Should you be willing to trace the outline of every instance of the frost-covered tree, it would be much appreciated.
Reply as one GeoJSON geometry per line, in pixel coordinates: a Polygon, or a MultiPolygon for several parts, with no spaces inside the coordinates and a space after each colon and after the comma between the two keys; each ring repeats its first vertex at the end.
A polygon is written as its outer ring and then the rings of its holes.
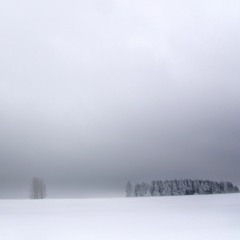
{"type": "Polygon", "coordinates": [[[163,196],[164,186],[162,181],[157,181],[159,192],[161,196],[163,196]]]}
{"type": "Polygon", "coordinates": [[[187,185],[185,194],[187,195],[191,195],[195,193],[194,191],[194,187],[193,182],[195,182],[189,179],[187,179],[186,182],[187,185]]]}
{"type": "Polygon", "coordinates": [[[208,194],[212,193],[211,186],[210,187],[210,182],[208,181],[202,181],[199,187],[199,194],[208,194]]]}
{"type": "Polygon", "coordinates": [[[132,185],[130,181],[128,181],[126,185],[126,197],[133,197],[134,196],[133,189],[132,185]]]}
{"type": "MultiPolygon", "coordinates": [[[[221,193],[220,186],[217,182],[214,181],[214,183],[213,181],[211,185],[212,191],[213,194],[220,193],[221,193]]],[[[224,191],[227,192],[227,190],[228,189],[224,188],[224,191]]]]}
{"type": "Polygon", "coordinates": [[[178,195],[178,191],[177,182],[175,179],[172,184],[172,190],[171,188],[172,192],[171,195],[178,195]]]}
{"type": "Polygon", "coordinates": [[[169,181],[164,181],[163,184],[163,190],[162,195],[165,196],[170,196],[172,191],[171,192],[171,187],[168,185],[170,185],[169,181]]]}
{"type": "Polygon", "coordinates": [[[140,196],[151,196],[151,186],[150,185],[146,183],[142,183],[140,186],[140,196]]]}
{"type": "Polygon", "coordinates": [[[159,186],[157,181],[152,181],[151,188],[151,196],[160,196],[160,191],[159,186]]]}
{"type": "Polygon", "coordinates": [[[46,197],[46,193],[47,191],[46,186],[44,182],[41,178],[35,177],[34,177],[31,182],[30,194],[30,198],[33,199],[42,199],[46,197]]]}
{"type": "Polygon", "coordinates": [[[179,180],[178,183],[178,192],[179,194],[177,195],[185,195],[186,191],[186,186],[184,180],[179,180]]]}
{"type": "Polygon", "coordinates": [[[141,195],[141,185],[140,184],[137,184],[135,185],[134,194],[135,197],[140,197],[141,195]]]}

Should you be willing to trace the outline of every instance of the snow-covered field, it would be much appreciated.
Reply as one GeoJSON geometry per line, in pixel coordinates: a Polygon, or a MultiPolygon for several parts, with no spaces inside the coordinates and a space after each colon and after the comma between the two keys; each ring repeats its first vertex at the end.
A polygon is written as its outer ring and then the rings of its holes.
{"type": "Polygon", "coordinates": [[[173,197],[138,198],[92,199],[87,199],[45,200],[0,200],[0,239],[5,240],[102,240],[143,240],[160,239],[169,240],[208,240],[240,240],[240,194],[221,194],[219,195],[185,196],[173,197]]]}

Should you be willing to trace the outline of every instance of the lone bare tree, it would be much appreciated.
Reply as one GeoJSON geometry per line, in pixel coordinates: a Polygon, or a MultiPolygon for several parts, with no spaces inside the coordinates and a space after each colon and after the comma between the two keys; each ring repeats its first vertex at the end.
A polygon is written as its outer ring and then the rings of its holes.
{"type": "Polygon", "coordinates": [[[44,182],[41,178],[35,177],[33,177],[31,184],[30,194],[30,198],[33,199],[42,199],[46,197],[46,186],[44,182]]]}

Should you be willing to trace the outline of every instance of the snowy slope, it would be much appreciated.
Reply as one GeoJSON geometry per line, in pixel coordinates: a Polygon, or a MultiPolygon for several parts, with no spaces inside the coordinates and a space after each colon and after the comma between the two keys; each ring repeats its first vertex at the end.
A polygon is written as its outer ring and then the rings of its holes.
{"type": "Polygon", "coordinates": [[[220,240],[224,239],[235,240],[240,240],[240,194],[234,194],[205,195],[193,196],[164,197],[146,198],[98,199],[82,199],[74,200],[70,199],[62,200],[0,200],[0,239],[5,240],[90,240],[143,240],[160,239],[173,240],[220,240]]]}

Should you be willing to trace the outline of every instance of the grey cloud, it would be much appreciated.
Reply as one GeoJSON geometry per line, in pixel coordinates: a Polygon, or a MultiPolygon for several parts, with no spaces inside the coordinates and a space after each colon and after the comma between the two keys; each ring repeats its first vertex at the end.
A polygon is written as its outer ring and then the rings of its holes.
{"type": "Polygon", "coordinates": [[[240,185],[238,170],[240,166],[239,142],[240,138],[239,122],[240,114],[239,76],[240,46],[240,4],[236,1],[221,2],[217,1],[145,1],[74,1],[42,1],[38,3],[25,0],[21,2],[11,0],[0,2],[0,62],[1,68],[0,79],[0,181],[1,197],[27,197],[29,180],[34,176],[39,176],[47,181],[50,197],[122,196],[126,181],[149,181],[155,179],[190,178],[202,178],[230,180],[240,185]]]}

